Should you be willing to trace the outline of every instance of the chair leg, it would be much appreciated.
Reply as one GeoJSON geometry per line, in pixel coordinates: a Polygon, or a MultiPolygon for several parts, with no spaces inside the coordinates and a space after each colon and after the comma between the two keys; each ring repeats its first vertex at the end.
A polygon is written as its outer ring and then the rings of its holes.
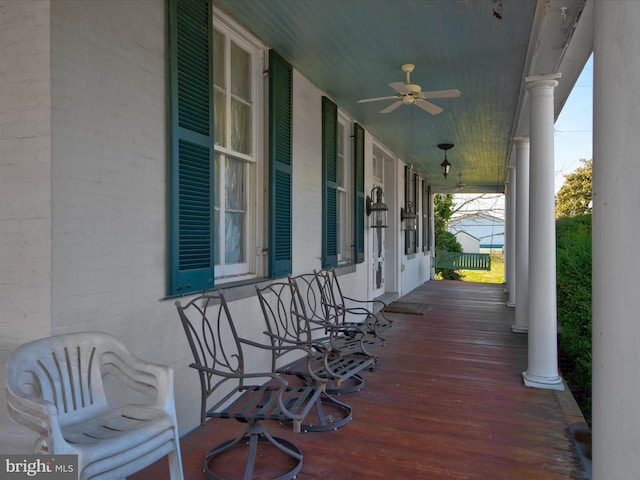
{"type": "Polygon", "coordinates": [[[297,461],[296,466],[288,472],[276,478],[276,480],[290,480],[296,477],[301,470],[303,461],[303,456],[301,450],[294,444],[285,439],[277,437],[272,437],[267,431],[265,426],[261,422],[255,421],[248,425],[244,433],[238,438],[225,441],[212,449],[205,455],[204,469],[206,476],[211,480],[225,480],[218,476],[211,470],[210,465],[214,458],[234,447],[243,445],[248,445],[249,450],[243,480],[252,480],[257,455],[258,443],[268,443],[275,447],[279,450],[297,461]]]}
{"type": "Polygon", "coordinates": [[[333,380],[329,380],[326,387],[325,391],[331,394],[335,394],[354,393],[360,391],[364,386],[365,381],[363,377],[357,374],[351,377],[345,381],[340,382],[339,384],[333,380]]]}
{"type": "Polygon", "coordinates": [[[352,419],[352,408],[346,403],[339,401],[324,392],[315,402],[315,410],[317,423],[303,423],[301,427],[302,431],[307,432],[318,432],[323,431],[336,430],[349,423],[352,419]]]}
{"type": "Polygon", "coordinates": [[[181,455],[178,447],[168,454],[168,460],[169,466],[170,480],[184,480],[184,476],[181,455]]]}

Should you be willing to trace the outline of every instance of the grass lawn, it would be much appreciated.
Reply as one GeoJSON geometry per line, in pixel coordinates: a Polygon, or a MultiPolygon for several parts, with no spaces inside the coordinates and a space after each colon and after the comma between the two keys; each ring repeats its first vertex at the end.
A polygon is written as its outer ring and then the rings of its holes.
{"type": "Polygon", "coordinates": [[[461,270],[457,271],[463,276],[463,281],[491,283],[504,283],[504,259],[502,254],[492,254],[491,263],[491,271],[477,270],[461,270]]]}

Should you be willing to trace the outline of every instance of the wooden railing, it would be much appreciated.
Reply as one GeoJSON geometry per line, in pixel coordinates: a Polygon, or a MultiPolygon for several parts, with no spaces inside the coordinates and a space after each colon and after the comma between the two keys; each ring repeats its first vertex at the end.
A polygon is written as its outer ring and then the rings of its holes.
{"type": "Polygon", "coordinates": [[[490,254],[470,253],[436,251],[435,262],[434,268],[460,269],[469,270],[491,270],[491,258],[490,254]]]}

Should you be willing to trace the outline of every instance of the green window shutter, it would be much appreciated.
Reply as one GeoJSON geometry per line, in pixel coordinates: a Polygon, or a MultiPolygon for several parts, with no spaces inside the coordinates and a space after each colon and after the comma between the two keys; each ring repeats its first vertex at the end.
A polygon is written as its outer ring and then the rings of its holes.
{"type": "Polygon", "coordinates": [[[270,277],[284,276],[292,272],[292,136],[292,67],[274,51],[270,49],[269,56],[269,128],[270,150],[269,183],[270,200],[269,221],[269,238],[270,252],[269,261],[270,277]]]}
{"type": "Polygon", "coordinates": [[[337,105],[323,95],[322,100],[322,194],[323,204],[322,227],[322,268],[337,266],[337,147],[337,105]]]}
{"type": "Polygon", "coordinates": [[[422,242],[423,252],[426,252],[430,250],[430,239],[431,235],[430,216],[430,204],[431,190],[426,181],[422,179],[422,215],[423,223],[422,238],[422,242]]]}
{"type": "Polygon", "coordinates": [[[354,202],[355,208],[355,230],[354,234],[355,242],[355,259],[356,263],[363,263],[365,259],[364,223],[365,225],[365,199],[364,176],[365,171],[364,164],[364,129],[357,122],[354,126],[354,160],[355,198],[354,202]]]}
{"type": "Polygon", "coordinates": [[[169,269],[168,294],[181,294],[213,287],[214,269],[213,247],[214,231],[212,200],[214,180],[212,167],[213,163],[212,22],[212,11],[211,0],[168,0],[169,38],[169,207],[169,269]]]}

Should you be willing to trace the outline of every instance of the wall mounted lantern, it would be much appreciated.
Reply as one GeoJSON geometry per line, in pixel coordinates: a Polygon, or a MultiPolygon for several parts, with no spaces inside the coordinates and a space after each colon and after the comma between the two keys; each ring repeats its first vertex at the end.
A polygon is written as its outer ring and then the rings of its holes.
{"type": "Polygon", "coordinates": [[[448,150],[454,147],[454,144],[448,143],[441,143],[443,144],[438,144],[438,148],[439,148],[445,152],[444,161],[440,164],[443,175],[445,179],[448,175],[450,171],[451,165],[448,160],[447,157],[447,150],[448,150]]]}
{"type": "Polygon", "coordinates": [[[366,214],[371,217],[370,222],[370,228],[387,228],[387,217],[388,207],[382,202],[383,194],[382,187],[376,186],[371,191],[371,195],[366,197],[366,214]],[[374,195],[374,191],[376,194],[376,199],[375,203],[372,203],[372,198],[374,195]]]}
{"type": "Polygon", "coordinates": [[[417,231],[417,216],[415,212],[413,202],[409,201],[407,204],[407,209],[401,208],[400,217],[401,217],[402,229],[406,231],[417,231]]]}

